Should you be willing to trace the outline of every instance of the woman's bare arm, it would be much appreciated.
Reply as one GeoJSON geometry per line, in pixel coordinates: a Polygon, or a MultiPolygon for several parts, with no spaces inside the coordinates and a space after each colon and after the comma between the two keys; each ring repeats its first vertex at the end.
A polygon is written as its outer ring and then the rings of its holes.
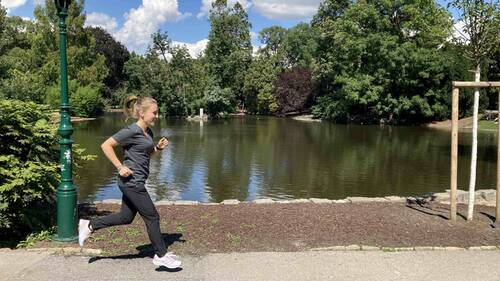
{"type": "Polygon", "coordinates": [[[101,148],[103,151],[105,155],[110,161],[117,169],[120,175],[124,177],[129,176],[133,173],[132,172],[129,168],[122,165],[116,154],[114,150],[114,147],[118,146],[119,144],[113,137],[109,137],[105,142],[101,144],[101,148]]]}

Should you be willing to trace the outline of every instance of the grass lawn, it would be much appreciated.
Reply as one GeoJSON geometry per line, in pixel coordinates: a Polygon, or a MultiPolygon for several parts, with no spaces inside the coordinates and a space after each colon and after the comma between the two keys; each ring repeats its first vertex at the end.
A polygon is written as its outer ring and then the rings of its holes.
{"type": "Polygon", "coordinates": [[[493,121],[483,120],[479,120],[478,127],[479,125],[479,130],[486,131],[497,131],[498,129],[498,124],[493,121]]]}

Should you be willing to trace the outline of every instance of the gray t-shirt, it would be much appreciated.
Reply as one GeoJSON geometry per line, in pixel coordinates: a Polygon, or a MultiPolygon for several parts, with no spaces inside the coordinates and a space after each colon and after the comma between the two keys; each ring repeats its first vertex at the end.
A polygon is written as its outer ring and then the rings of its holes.
{"type": "Polygon", "coordinates": [[[124,151],[124,158],[123,165],[131,169],[133,173],[132,176],[136,183],[145,183],[146,180],[149,174],[149,169],[150,155],[154,150],[155,146],[153,140],[153,134],[150,128],[147,129],[147,136],[144,134],[142,129],[135,123],[133,123],[118,132],[111,137],[114,139],[120,144],[124,151]]]}

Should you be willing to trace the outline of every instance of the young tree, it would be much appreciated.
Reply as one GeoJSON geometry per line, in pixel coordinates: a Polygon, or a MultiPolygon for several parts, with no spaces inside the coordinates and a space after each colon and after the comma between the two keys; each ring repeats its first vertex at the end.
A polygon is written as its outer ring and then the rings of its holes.
{"type": "MultiPolygon", "coordinates": [[[[461,11],[459,20],[464,23],[463,37],[467,42],[465,52],[475,65],[475,81],[479,83],[481,74],[481,67],[488,63],[488,60],[500,42],[499,29],[500,31],[500,2],[497,0],[490,1],[478,0],[455,0],[450,4],[461,11]]],[[[477,160],[477,133],[478,121],[479,99],[479,89],[474,90],[473,129],[470,180],[469,185],[469,195],[467,220],[472,220],[474,204],[477,160]]]]}

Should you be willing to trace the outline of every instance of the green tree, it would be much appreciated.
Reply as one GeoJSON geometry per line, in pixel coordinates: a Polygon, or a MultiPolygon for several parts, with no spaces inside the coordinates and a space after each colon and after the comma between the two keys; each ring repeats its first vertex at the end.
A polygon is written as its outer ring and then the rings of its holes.
{"type": "Polygon", "coordinates": [[[110,99],[112,94],[125,80],[124,65],[129,58],[129,53],[125,46],[118,42],[105,30],[99,27],[88,27],[92,33],[96,43],[95,48],[97,53],[105,57],[105,62],[109,72],[107,76],[104,80],[103,96],[108,99],[110,99]]]}
{"type": "Polygon", "coordinates": [[[264,47],[259,50],[260,54],[268,58],[280,55],[278,53],[283,51],[283,46],[287,33],[287,29],[280,26],[270,26],[272,27],[265,28],[259,32],[259,38],[264,47]]]}
{"type": "Polygon", "coordinates": [[[222,114],[231,112],[234,106],[234,95],[229,88],[222,89],[218,86],[211,86],[206,89],[205,94],[205,101],[208,114],[212,117],[216,117],[222,114]]]}
{"type": "Polygon", "coordinates": [[[243,90],[244,78],[247,70],[250,65],[252,57],[252,46],[250,40],[250,30],[251,26],[246,12],[240,4],[236,3],[233,7],[229,7],[226,0],[216,0],[212,5],[209,18],[211,26],[209,34],[209,42],[205,52],[207,65],[208,74],[212,76],[218,86],[223,89],[230,88],[235,95],[239,106],[244,106],[244,99],[243,90]]]}
{"type": "Polygon", "coordinates": [[[1,1],[0,3],[0,56],[2,56],[3,55],[5,51],[4,49],[6,45],[6,9],[1,5],[1,1]]]}
{"type": "MultiPolygon", "coordinates": [[[[69,79],[77,79],[82,85],[86,85],[97,82],[100,83],[107,77],[108,73],[105,63],[105,57],[97,53],[95,40],[92,35],[92,31],[84,27],[86,16],[84,12],[84,0],[74,1],[69,7],[67,20],[68,46],[68,71],[69,79]]],[[[55,5],[53,1],[47,0],[44,7],[36,6],[34,14],[38,23],[32,44],[32,48],[37,54],[39,65],[51,72],[45,79],[57,77],[59,68],[58,69],[59,58],[58,54],[59,50],[59,33],[55,31],[53,27],[58,25],[59,19],[57,15],[55,5]]]]}
{"type": "Polygon", "coordinates": [[[313,18],[313,27],[319,31],[317,54],[315,61],[315,76],[318,82],[321,96],[313,112],[318,117],[344,122],[359,121],[377,121],[381,118],[402,123],[419,123],[444,117],[448,111],[449,79],[449,65],[440,49],[445,44],[451,29],[451,21],[449,13],[434,2],[418,0],[344,2],[340,1],[328,0],[321,4],[318,14],[313,18]]]}
{"type": "MultiPolygon", "coordinates": [[[[47,89],[59,80],[59,50],[57,26],[59,21],[53,1],[46,1],[46,6],[36,6],[34,13],[36,21],[25,21],[18,17],[6,17],[3,26],[5,30],[0,47],[0,93],[5,98],[36,101],[40,103],[44,101],[47,89]]],[[[84,28],[85,16],[83,11],[84,1],[75,1],[69,8],[67,21],[68,43],[68,73],[70,79],[77,80],[80,85],[100,85],[108,73],[104,56],[98,54],[95,49],[95,41],[90,30],[84,28]]]]}
{"type": "Polygon", "coordinates": [[[252,62],[245,78],[244,89],[247,110],[251,113],[266,114],[274,114],[278,107],[275,97],[275,82],[279,73],[281,72],[282,68],[276,66],[274,60],[266,58],[268,57],[266,56],[255,58],[252,62]]]}
{"type": "Polygon", "coordinates": [[[172,46],[171,44],[171,40],[166,32],[162,33],[159,30],[151,35],[153,44],[150,51],[151,52],[157,53],[158,55],[162,55],[164,62],[168,64],[168,61],[167,56],[171,51],[172,46]]]}
{"type": "Polygon", "coordinates": [[[204,106],[204,97],[203,93],[207,85],[208,81],[202,62],[202,59],[192,59],[186,46],[176,46],[171,49],[172,58],[169,63],[169,66],[171,70],[171,78],[167,80],[168,88],[170,91],[170,102],[166,104],[182,101],[182,107],[178,107],[178,108],[173,115],[196,115],[199,108],[204,106]]]}
{"type": "Polygon", "coordinates": [[[316,53],[318,36],[317,29],[313,28],[307,23],[300,23],[295,26],[289,29],[286,35],[283,48],[286,55],[287,65],[289,67],[312,67],[314,63],[314,58],[316,53]]]}
{"type": "Polygon", "coordinates": [[[185,46],[173,46],[167,34],[158,32],[152,35],[153,43],[144,57],[132,54],[130,59],[125,65],[125,71],[128,77],[126,85],[126,90],[120,95],[124,96],[132,94],[148,95],[154,97],[160,104],[160,110],[163,114],[171,116],[184,116],[195,113],[199,108],[204,106],[204,93],[207,82],[206,72],[204,68],[203,59],[193,59],[185,46]]]}
{"type": "Polygon", "coordinates": [[[125,86],[127,90],[125,94],[126,95],[150,96],[162,103],[162,93],[164,86],[164,80],[168,79],[167,65],[159,60],[157,56],[153,54],[149,54],[144,57],[136,54],[132,52],[128,61],[126,62],[124,67],[128,80],[125,86]]]}

